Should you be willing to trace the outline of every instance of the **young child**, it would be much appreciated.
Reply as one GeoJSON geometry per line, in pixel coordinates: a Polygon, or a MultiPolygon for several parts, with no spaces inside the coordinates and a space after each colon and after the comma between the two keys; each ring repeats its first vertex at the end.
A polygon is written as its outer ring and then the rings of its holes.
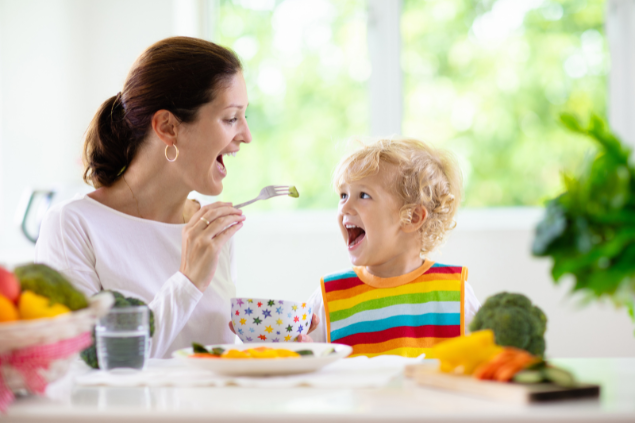
{"type": "Polygon", "coordinates": [[[357,150],[343,159],[335,170],[333,182],[339,195],[338,222],[353,265],[352,269],[328,275],[322,278],[321,287],[308,301],[320,321],[311,335],[301,335],[299,341],[332,342],[353,346],[352,356],[366,355],[370,357],[383,354],[417,357],[442,340],[463,335],[466,321],[470,321],[480,305],[467,281],[467,267],[435,263],[424,257],[442,242],[447,232],[455,226],[454,217],[460,202],[462,179],[457,163],[450,153],[413,139],[381,140],[357,150]]]}

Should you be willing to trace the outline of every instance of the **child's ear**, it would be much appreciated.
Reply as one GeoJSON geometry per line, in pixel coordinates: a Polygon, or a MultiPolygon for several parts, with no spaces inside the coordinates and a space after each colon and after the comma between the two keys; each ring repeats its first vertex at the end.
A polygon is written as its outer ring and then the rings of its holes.
{"type": "Polygon", "coordinates": [[[406,233],[410,233],[415,232],[419,230],[423,224],[427,216],[427,211],[422,205],[417,205],[410,209],[409,209],[407,214],[409,218],[409,222],[402,223],[402,228],[406,233]]]}

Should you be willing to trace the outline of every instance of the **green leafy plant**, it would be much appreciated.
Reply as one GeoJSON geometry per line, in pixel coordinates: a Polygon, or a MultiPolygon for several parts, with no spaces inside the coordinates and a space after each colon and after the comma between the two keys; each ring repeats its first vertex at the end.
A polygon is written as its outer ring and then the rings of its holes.
{"type": "Polygon", "coordinates": [[[572,275],[576,282],[571,290],[586,293],[589,298],[608,297],[618,305],[626,305],[634,319],[633,302],[635,295],[635,167],[631,159],[631,149],[625,146],[609,129],[603,120],[593,114],[586,128],[575,116],[563,114],[560,121],[571,130],[589,137],[600,147],[578,175],[564,174],[565,192],[547,203],[545,216],[537,227],[532,249],[535,256],[547,256],[553,259],[552,275],[556,283],[565,275],[572,275]]]}

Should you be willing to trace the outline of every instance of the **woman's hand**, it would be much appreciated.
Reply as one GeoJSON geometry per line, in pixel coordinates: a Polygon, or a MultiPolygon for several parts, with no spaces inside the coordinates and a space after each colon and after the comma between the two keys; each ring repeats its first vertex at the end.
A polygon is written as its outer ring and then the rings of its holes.
{"type": "MultiPolygon", "coordinates": [[[[314,314],[313,313],[311,324],[309,329],[307,333],[311,333],[312,332],[316,329],[320,322],[320,320],[318,316],[314,314]]],[[[297,342],[313,342],[312,338],[310,336],[301,334],[297,338],[297,342]]],[[[236,333],[233,327],[233,324],[230,320],[229,325],[229,327],[231,331],[235,334],[236,333]]]]}
{"type": "Polygon", "coordinates": [[[245,219],[241,210],[233,208],[230,203],[217,202],[203,207],[193,215],[189,222],[185,225],[182,235],[182,251],[180,271],[202,292],[208,287],[214,275],[218,265],[220,251],[228,240],[242,227],[245,219]]]}

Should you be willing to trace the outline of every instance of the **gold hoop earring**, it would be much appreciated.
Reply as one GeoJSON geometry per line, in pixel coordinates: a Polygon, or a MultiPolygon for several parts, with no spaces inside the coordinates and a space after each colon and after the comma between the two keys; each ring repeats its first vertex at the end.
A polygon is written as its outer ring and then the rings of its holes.
{"type": "Polygon", "coordinates": [[[174,159],[171,160],[168,156],[168,148],[171,146],[167,145],[166,144],[165,152],[165,156],[168,162],[173,162],[177,160],[179,153],[179,151],[175,144],[171,145],[175,148],[175,155],[174,159]]]}

